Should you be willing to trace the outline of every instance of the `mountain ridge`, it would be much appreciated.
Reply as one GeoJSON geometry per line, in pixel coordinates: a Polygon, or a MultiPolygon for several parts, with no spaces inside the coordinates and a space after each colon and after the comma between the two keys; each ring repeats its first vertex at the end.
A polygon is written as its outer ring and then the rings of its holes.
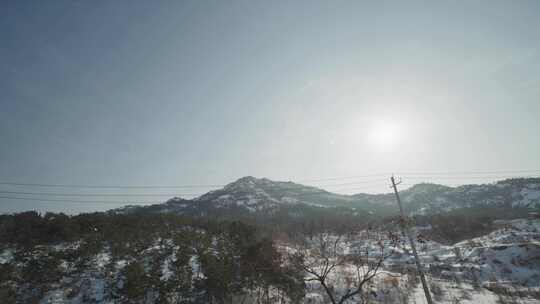
{"type": "MultiPolygon", "coordinates": [[[[132,210],[164,213],[171,212],[203,216],[216,211],[225,211],[231,214],[239,213],[246,214],[260,213],[270,215],[275,214],[277,209],[296,207],[325,209],[344,208],[356,212],[364,212],[372,214],[389,214],[396,213],[395,197],[393,193],[375,194],[359,193],[350,195],[333,193],[326,190],[289,181],[275,181],[265,178],[258,178],[251,176],[245,176],[224,186],[219,189],[213,190],[193,199],[172,198],[161,204],[139,207],[131,206],[117,210],[131,212],[132,210]]],[[[432,183],[420,183],[399,191],[405,210],[413,215],[440,213],[462,208],[493,207],[539,209],[540,205],[540,178],[515,178],[498,181],[490,184],[475,184],[453,187],[432,183]]]]}

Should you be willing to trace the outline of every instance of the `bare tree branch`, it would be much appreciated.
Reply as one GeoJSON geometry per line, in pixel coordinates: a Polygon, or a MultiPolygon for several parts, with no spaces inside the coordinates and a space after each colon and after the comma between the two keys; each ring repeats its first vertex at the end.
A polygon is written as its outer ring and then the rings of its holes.
{"type": "MultiPolygon", "coordinates": [[[[391,255],[394,251],[388,249],[385,254],[385,249],[395,246],[394,238],[390,235],[385,239],[388,241],[386,245],[381,239],[378,243],[378,250],[374,253],[368,243],[362,250],[358,250],[353,253],[345,254],[343,249],[347,245],[340,234],[334,235],[327,233],[319,233],[316,244],[305,245],[309,242],[302,242],[303,246],[295,253],[291,259],[295,265],[309,275],[304,281],[309,282],[316,281],[321,285],[332,304],[341,304],[350,299],[363,292],[365,285],[371,281],[379,272],[385,259],[391,255]],[[352,286],[343,294],[336,291],[329,280],[329,278],[338,268],[343,269],[350,266],[354,267],[352,286]]],[[[365,240],[369,243],[370,240],[365,240]]]]}

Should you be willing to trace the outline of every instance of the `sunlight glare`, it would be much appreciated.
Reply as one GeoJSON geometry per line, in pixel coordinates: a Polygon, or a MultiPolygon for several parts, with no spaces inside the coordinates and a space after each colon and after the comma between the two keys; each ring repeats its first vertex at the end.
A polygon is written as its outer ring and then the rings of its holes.
{"type": "Polygon", "coordinates": [[[378,148],[389,148],[395,145],[399,138],[400,134],[398,125],[396,123],[385,121],[378,121],[371,126],[369,132],[368,137],[370,144],[378,148]]]}

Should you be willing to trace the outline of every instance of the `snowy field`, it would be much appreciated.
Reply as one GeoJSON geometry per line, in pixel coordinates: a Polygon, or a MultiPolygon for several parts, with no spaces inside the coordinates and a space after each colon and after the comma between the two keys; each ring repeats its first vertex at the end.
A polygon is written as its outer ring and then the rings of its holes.
{"type": "MultiPolygon", "coordinates": [[[[540,303],[540,221],[520,219],[502,223],[504,227],[487,235],[447,246],[426,239],[418,246],[421,260],[428,275],[427,280],[436,303],[540,303]]],[[[385,248],[394,252],[385,262],[385,270],[380,272],[364,292],[363,300],[370,303],[427,303],[420,282],[412,276],[406,274],[409,270],[413,272],[415,268],[409,246],[402,240],[396,248],[385,248]]],[[[354,267],[342,266],[329,276],[329,281],[338,295],[349,288],[347,276],[354,272],[354,267]]],[[[310,283],[307,287],[305,303],[330,303],[321,284],[310,283]]],[[[375,252],[376,242],[364,241],[356,241],[352,238],[342,251],[353,252],[368,247],[375,252]]],[[[357,297],[345,303],[358,303],[361,297],[357,297]]]]}

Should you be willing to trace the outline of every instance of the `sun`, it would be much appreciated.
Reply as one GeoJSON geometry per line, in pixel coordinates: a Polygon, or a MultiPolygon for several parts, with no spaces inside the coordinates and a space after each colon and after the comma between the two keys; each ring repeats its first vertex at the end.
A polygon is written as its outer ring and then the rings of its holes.
{"type": "Polygon", "coordinates": [[[397,143],[400,135],[400,131],[399,127],[396,123],[385,121],[377,121],[372,124],[369,129],[368,135],[368,139],[371,145],[377,148],[389,148],[395,146],[397,143]]]}

